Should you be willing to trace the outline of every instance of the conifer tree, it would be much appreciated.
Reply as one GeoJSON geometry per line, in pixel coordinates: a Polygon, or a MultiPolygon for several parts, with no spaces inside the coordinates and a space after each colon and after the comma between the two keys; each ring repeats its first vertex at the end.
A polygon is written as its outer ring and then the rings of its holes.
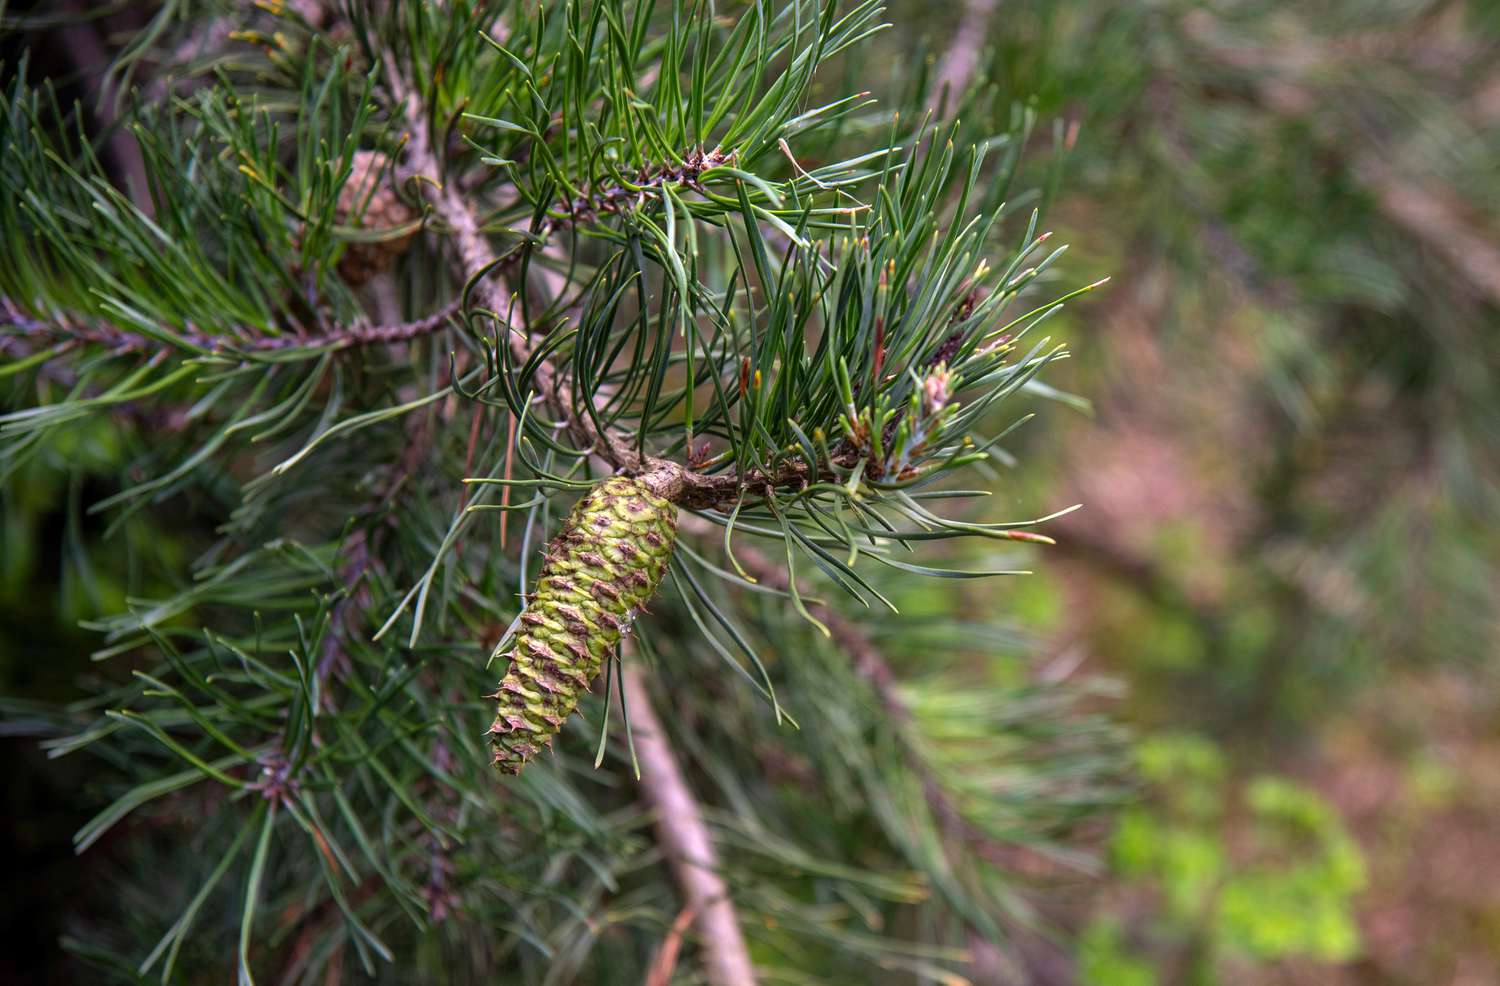
{"type": "MultiPolygon", "coordinates": [[[[96,114],[68,103],[24,61],[12,66],[0,116],[4,413],[0,426],[5,495],[63,490],[68,564],[98,642],[90,699],[68,708],[11,707],[12,726],[39,732],[53,757],[89,758],[95,817],[76,834],[81,854],[124,843],[75,952],[117,982],[395,982],[855,982],[996,977],[1040,923],[1024,883],[1078,865],[1068,838],[1113,796],[1114,731],[1067,687],[1018,674],[1021,646],[1002,620],[961,624],[933,581],[1009,575],[1039,521],[996,521],[973,508],[1011,462],[1003,444],[1045,367],[1066,355],[1037,326],[1085,288],[1061,288],[1034,197],[1012,187],[1034,119],[988,134],[930,114],[922,70],[881,99],[840,83],[884,24],[879,3],[679,4],[636,2],[275,3],[256,6],[166,3],[115,51],[96,114]]],[[[950,78],[939,105],[963,100],[950,78]]]]}

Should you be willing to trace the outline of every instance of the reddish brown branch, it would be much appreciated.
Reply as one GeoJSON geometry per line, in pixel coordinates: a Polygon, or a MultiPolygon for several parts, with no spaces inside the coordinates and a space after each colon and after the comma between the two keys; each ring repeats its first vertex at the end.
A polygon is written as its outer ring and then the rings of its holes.
{"type": "Polygon", "coordinates": [[[970,86],[977,68],[979,55],[987,37],[990,20],[998,4],[998,0],[967,0],[963,5],[963,14],[956,32],[946,51],[934,70],[929,97],[935,105],[946,93],[950,102],[958,100],[970,86]]]}
{"type": "Polygon", "coordinates": [[[697,925],[704,975],[711,986],[753,986],[756,978],[727,885],[721,875],[719,859],[701,812],[673,752],[646,685],[644,672],[637,663],[628,663],[622,668],[623,694],[640,771],[640,792],[655,814],[657,840],[697,925]]]}
{"type": "MultiPolygon", "coordinates": [[[[488,311],[501,321],[512,361],[520,366],[530,359],[534,345],[527,326],[519,323],[515,297],[499,273],[520,251],[502,258],[484,234],[478,210],[465,198],[456,182],[436,183],[443,170],[428,138],[425,109],[418,93],[408,84],[394,64],[387,61],[385,77],[393,102],[402,108],[409,125],[403,172],[408,179],[424,178],[420,185],[434,189],[433,214],[449,232],[458,256],[461,274],[467,279],[486,273],[471,297],[471,310],[488,311]]],[[[549,364],[542,361],[533,374],[534,387],[548,411],[561,423],[577,446],[596,455],[614,469],[638,476],[660,495],[687,508],[708,509],[730,505],[746,490],[800,487],[815,478],[830,478],[831,470],[812,478],[803,462],[792,463],[773,473],[702,475],[672,460],[640,455],[623,436],[597,429],[590,415],[576,413],[571,385],[549,364]]],[[[646,187],[608,191],[569,204],[566,212],[545,224],[548,231],[620,208],[626,201],[645,195],[646,187]]],[[[638,177],[645,186],[670,181],[694,182],[707,169],[728,159],[719,154],[693,154],[682,167],[642,171],[638,177]]],[[[858,458],[851,450],[838,464],[851,467],[858,458]]]]}
{"type": "MultiPolygon", "coordinates": [[[[617,215],[631,207],[644,204],[650,194],[667,184],[679,184],[687,188],[702,191],[700,180],[705,171],[733,162],[735,156],[715,150],[707,152],[695,149],[687,154],[681,164],[667,165],[643,165],[622,184],[610,185],[574,199],[560,200],[541,218],[530,232],[531,237],[543,241],[555,233],[607,215],[617,215]]],[[[529,251],[532,243],[528,240],[500,258],[495,271],[505,271],[517,264],[529,251]]]]}
{"type": "MultiPolygon", "coordinates": [[[[209,335],[191,326],[177,335],[192,349],[216,354],[259,353],[299,349],[341,349],[406,342],[436,332],[461,311],[460,303],[455,301],[422,318],[407,322],[373,326],[346,325],[311,335],[209,335]]],[[[28,314],[9,298],[0,297],[0,329],[20,329],[23,340],[32,344],[26,352],[12,355],[29,355],[49,346],[70,348],[80,344],[100,346],[118,355],[161,351],[157,340],[107,322],[83,321],[64,316],[40,318],[28,314]]]]}
{"type": "Polygon", "coordinates": [[[680,952],[684,937],[697,916],[695,908],[691,905],[683,908],[668,930],[648,970],[645,982],[647,986],[669,986],[676,969],[678,956],[680,952]]]}

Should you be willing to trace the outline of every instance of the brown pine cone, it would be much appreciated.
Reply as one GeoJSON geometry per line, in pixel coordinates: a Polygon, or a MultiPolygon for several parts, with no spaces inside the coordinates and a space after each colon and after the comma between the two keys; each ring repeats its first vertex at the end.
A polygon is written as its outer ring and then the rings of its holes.
{"type": "MultiPolygon", "coordinates": [[[[374,230],[396,229],[418,218],[417,210],[400,198],[390,183],[386,156],[377,151],[361,150],[354,154],[351,176],[340,190],[334,218],[336,224],[374,230]]],[[[416,234],[414,230],[385,240],[349,242],[337,265],[338,274],[347,284],[357,287],[390,268],[407,249],[416,234]]]]}

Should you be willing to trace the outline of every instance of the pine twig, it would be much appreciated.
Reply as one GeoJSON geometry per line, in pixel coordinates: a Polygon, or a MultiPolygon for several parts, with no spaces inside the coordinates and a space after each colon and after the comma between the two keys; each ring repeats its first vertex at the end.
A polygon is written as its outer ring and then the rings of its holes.
{"type": "MultiPolygon", "coordinates": [[[[931,812],[943,834],[990,864],[1007,869],[1033,872],[1055,870],[1056,860],[1029,851],[1024,847],[998,841],[970,822],[927,763],[909,752],[906,763],[920,781],[931,812]]],[[[914,716],[900,690],[898,677],[874,642],[857,623],[823,603],[807,603],[811,615],[827,626],[832,636],[851,657],[851,669],[871,687],[887,716],[901,728],[914,716]]],[[[1014,967],[1014,962],[991,941],[970,928],[971,973],[975,982],[984,986],[999,986],[1014,967]]],[[[785,591],[791,583],[787,571],[751,545],[737,544],[734,555],[742,567],[764,587],[785,591]]],[[[681,522],[682,530],[704,534],[712,533],[708,523],[696,517],[684,517],[681,522]]],[[[629,698],[633,725],[635,718],[635,698],[629,698]]]]}
{"type": "Polygon", "coordinates": [[[934,72],[928,98],[935,104],[946,95],[955,102],[968,89],[978,66],[978,58],[987,36],[991,17],[998,6],[998,0],[966,0],[963,6],[963,14],[955,34],[934,72]]]}
{"type": "Polygon", "coordinates": [[[1500,304],[1500,249],[1492,232],[1475,226],[1447,197],[1415,179],[1398,173],[1378,151],[1349,145],[1347,137],[1335,133],[1314,113],[1325,101],[1309,86],[1282,78],[1262,78],[1266,70],[1279,64],[1274,51],[1227,47],[1214,43],[1211,18],[1185,20],[1188,33],[1208,45],[1215,60],[1249,70],[1254,78],[1252,90],[1255,101],[1282,118],[1308,120],[1323,147],[1345,165],[1349,174],[1369,192],[1380,212],[1392,223],[1445,259],[1476,292],[1493,304],[1500,304]]]}
{"type": "MultiPolygon", "coordinates": [[[[408,342],[439,330],[461,310],[461,303],[455,300],[429,315],[407,322],[370,326],[351,325],[339,326],[312,336],[301,335],[253,336],[209,335],[191,327],[180,336],[189,347],[214,354],[259,353],[296,349],[343,349],[408,342]]],[[[117,355],[155,351],[159,345],[156,341],[107,322],[86,322],[62,316],[39,318],[28,315],[11,299],[0,296],[0,329],[20,329],[25,339],[36,344],[29,352],[10,355],[28,355],[48,346],[98,345],[117,355]]]]}
{"type": "MultiPolygon", "coordinates": [[[[700,177],[711,169],[733,162],[735,156],[717,150],[705,151],[694,149],[686,154],[680,164],[662,165],[644,165],[637,170],[629,185],[610,185],[573,200],[561,199],[537,223],[529,234],[537,240],[545,240],[554,234],[602,216],[619,215],[633,205],[643,204],[649,193],[665,185],[677,184],[690,189],[701,190],[700,177]]],[[[527,240],[500,258],[495,271],[510,270],[525,256],[532,242],[527,240]]]]}
{"type": "Polygon", "coordinates": [[[665,936],[648,970],[645,982],[647,986],[669,986],[676,969],[677,963],[684,937],[697,916],[696,908],[690,905],[681,910],[665,936]]]}
{"type": "MultiPolygon", "coordinates": [[[[831,466],[815,477],[802,461],[788,463],[770,475],[754,469],[744,474],[703,475],[671,460],[641,455],[632,448],[628,439],[611,431],[598,429],[588,415],[577,415],[571,385],[549,364],[541,361],[534,373],[535,388],[550,412],[560,421],[579,448],[595,454],[617,471],[637,476],[660,496],[689,509],[713,509],[733,502],[747,491],[801,486],[817,478],[833,478],[831,466]]],[[[394,105],[401,107],[409,127],[403,169],[406,178],[426,177],[426,184],[437,188],[434,212],[452,235],[464,280],[485,276],[475,289],[472,308],[490,312],[503,321],[512,358],[517,365],[525,364],[534,352],[528,327],[516,324],[515,297],[500,274],[509,260],[497,254],[482,230],[482,222],[474,205],[464,198],[457,182],[437,183],[444,172],[428,138],[425,102],[390,59],[386,61],[384,79],[394,105]]],[[[569,215],[574,222],[619,207],[613,196],[594,202],[584,199],[572,205],[569,215]]],[[[859,458],[857,450],[847,449],[836,456],[838,465],[851,468],[859,458]]],[[[654,181],[668,180],[674,172],[654,172],[654,181]]],[[[705,157],[695,167],[706,169],[705,157]]]]}
{"type": "MultiPolygon", "coordinates": [[[[462,275],[465,280],[487,275],[476,287],[472,307],[490,312],[504,323],[507,335],[506,344],[517,364],[524,364],[533,352],[527,328],[513,324],[515,298],[501,277],[493,276],[502,261],[481,231],[482,224],[474,206],[463,197],[457,182],[440,183],[438,179],[444,172],[432,147],[428,133],[426,105],[418,91],[407,82],[391,58],[385,62],[384,80],[394,105],[404,114],[408,126],[403,171],[408,178],[424,177],[437,188],[433,213],[447,226],[456,248],[462,275]]],[[[597,431],[590,420],[571,414],[572,396],[568,384],[557,375],[549,364],[541,363],[535,373],[536,388],[551,411],[566,423],[569,431],[582,446],[595,451],[617,467],[631,463],[639,467],[639,458],[621,442],[597,431]]]]}
{"type": "MultiPolygon", "coordinates": [[[[852,670],[870,686],[888,718],[903,728],[914,716],[901,692],[898,677],[878,647],[856,622],[826,604],[807,602],[807,608],[816,619],[828,627],[831,635],[850,656],[852,670]]],[[[932,813],[948,835],[955,837],[977,855],[994,865],[1015,869],[1051,868],[1056,861],[1031,853],[1023,847],[995,840],[968,821],[929,765],[914,755],[909,755],[908,765],[920,779],[932,813]]],[[[781,591],[788,590],[791,582],[786,570],[751,545],[736,544],[735,559],[761,586],[781,591]]],[[[704,535],[712,533],[709,523],[689,515],[680,521],[681,530],[704,535]]]]}
{"type": "Polygon", "coordinates": [[[108,133],[107,146],[128,195],[137,206],[149,209],[151,200],[144,162],[138,145],[130,134],[121,124],[112,94],[103,87],[110,68],[109,53],[84,5],[76,0],[65,0],[60,6],[69,16],[58,29],[58,36],[69,59],[74,63],[82,87],[96,92],[92,106],[101,128],[108,133]]]}
{"type": "MultiPolygon", "coordinates": [[[[380,554],[386,536],[394,524],[394,516],[388,514],[391,523],[371,524],[378,516],[393,510],[409,478],[423,474],[423,466],[435,447],[433,431],[421,418],[414,418],[415,425],[408,428],[407,442],[401,456],[388,467],[388,472],[355,516],[355,524],[341,548],[345,561],[338,571],[339,581],[349,589],[331,608],[329,621],[316,671],[319,682],[325,681],[346,658],[344,647],[355,617],[367,608],[370,596],[368,587],[362,584],[366,576],[381,569],[380,554]]],[[[325,692],[324,701],[330,701],[325,692]]]]}
{"type": "Polygon", "coordinates": [[[637,663],[626,663],[622,670],[622,690],[640,770],[640,791],[655,813],[657,839],[699,929],[704,975],[711,986],[752,986],[757,981],[727,884],[720,874],[720,864],[701,811],[685,779],[651,701],[643,670],[637,663]]]}

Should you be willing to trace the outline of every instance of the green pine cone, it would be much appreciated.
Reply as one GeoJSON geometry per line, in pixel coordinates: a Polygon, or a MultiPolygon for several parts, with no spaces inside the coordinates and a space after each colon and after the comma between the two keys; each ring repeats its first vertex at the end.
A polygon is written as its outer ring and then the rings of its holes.
{"type": "Polygon", "coordinates": [[[601,482],[579,501],[547,551],[545,564],[509,655],[509,669],[494,696],[499,710],[490,731],[495,749],[494,763],[507,772],[518,773],[526,762],[549,744],[603,665],[604,660],[643,605],[652,597],[668,566],[676,538],[677,508],[636,480],[618,476],[601,482]]]}

